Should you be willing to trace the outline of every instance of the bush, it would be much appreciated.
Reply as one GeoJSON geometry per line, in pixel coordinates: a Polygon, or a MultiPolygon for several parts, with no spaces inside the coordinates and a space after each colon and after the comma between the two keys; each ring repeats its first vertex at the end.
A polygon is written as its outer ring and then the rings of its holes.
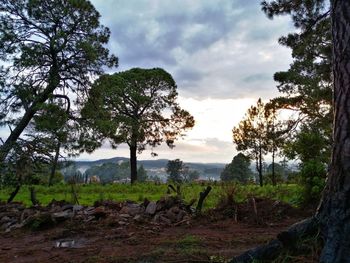
{"type": "Polygon", "coordinates": [[[319,200],[322,192],[325,185],[326,171],[326,166],[319,161],[315,160],[311,160],[302,164],[301,173],[300,171],[302,183],[304,187],[304,203],[314,202],[319,200]]]}

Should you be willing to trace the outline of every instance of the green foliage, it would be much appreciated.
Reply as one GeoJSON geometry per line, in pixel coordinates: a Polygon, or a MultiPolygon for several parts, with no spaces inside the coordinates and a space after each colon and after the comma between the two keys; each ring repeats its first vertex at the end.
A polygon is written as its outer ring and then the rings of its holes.
{"type": "Polygon", "coordinates": [[[97,176],[99,179],[101,183],[111,183],[111,182],[120,180],[125,179],[130,177],[130,167],[129,162],[123,162],[121,163],[105,163],[101,165],[93,166],[86,170],[84,174],[84,176],[88,179],[93,176],[97,176]]]}
{"type": "Polygon", "coordinates": [[[270,103],[264,104],[260,98],[257,102],[256,106],[251,106],[244,118],[240,122],[237,127],[233,127],[233,140],[236,145],[237,150],[245,152],[249,158],[256,161],[256,169],[259,175],[260,186],[263,186],[263,169],[262,162],[265,154],[272,152],[274,157],[275,153],[280,145],[282,140],[282,136],[285,132],[282,123],[277,121],[276,112],[274,106],[270,103]]]}
{"type": "Polygon", "coordinates": [[[182,183],[183,182],[183,178],[182,175],[184,166],[182,161],[180,159],[176,159],[174,160],[169,160],[167,164],[166,171],[169,175],[168,180],[172,182],[178,183],[182,183]]]}
{"type": "Polygon", "coordinates": [[[144,168],[142,164],[138,169],[137,173],[138,175],[138,180],[139,182],[143,182],[147,181],[148,177],[147,172],[144,168]]]}
{"type": "Polygon", "coordinates": [[[252,172],[249,167],[250,167],[250,158],[241,153],[238,153],[233,159],[231,163],[225,166],[225,167],[220,176],[221,180],[224,181],[236,181],[242,183],[246,183],[250,180],[252,176],[252,172]]]}
{"type": "Polygon", "coordinates": [[[275,73],[274,79],[279,83],[278,89],[283,95],[271,101],[275,108],[292,110],[297,113],[296,117],[290,120],[290,133],[286,140],[285,146],[283,150],[287,157],[291,159],[298,158],[301,162],[301,181],[305,188],[305,200],[317,198],[322,188],[325,175],[324,167],[329,161],[331,145],[332,106],[332,72],[331,68],[332,56],[331,22],[330,17],[329,4],[326,0],[296,1],[279,0],[277,1],[262,1],[262,8],[269,18],[281,15],[290,15],[298,31],[279,38],[279,43],[292,50],[293,62],[288,70],[275,73]]]}
{"type": "Polygon", "coordinates": [[[88,125],[95,130],[94,137],[88,137],[84,140],[80,142],[84,149],[88,151],[92,151],[101,144],[101,140],[96,142],[96,136],[99,138],[108,138],[114,147],[121,143],[128,143],[131,155],[131,179],[138,179],[132,167],[136,167],[136,150],[142,152],[147,146],[156,147],[165,141],[169,147],[173,147],[174,142],[176,138],[183,135],[183,131],[194,127],[194,119],[188,112],[180,108],[177,102],[177,94],[175,82],[170,74],[160,68],[148,69],[133,68],[127,71],[116,73],[112,75],[103,75],[96,81],[89,93],[89,98],[82,110],[82,114],[88,121],[88,125]]]}
{"type": "Polygon", "coordinates": [[[304,186],[304,201],[307,203],[311,201],[318,201],[325,186],[326,171],[326,167],[322,162],[315,160],[311,160],[307,161],[302,164],[300,175],[301,173],[302,182],[304,186]]]}
{"type": "MultiPolygon", "coordinates": [[[[93,205],[95,201],[105,198],[111,200],[120,201],[131,200],[139,202],[140,196],[152,201],[156,201],[166,194],[167,190],[167,184],[157,184],[148,182],[146,183],[137,183],[133,185],[127,184],[105,184],[107,185],[94,184],[82,185],[78,186],[79,203],[82,205],[93,205]]],[[[269,198],[286,202],[295,205],[301,204],[303,195],[303,188],[295,184],[288,185],[282,184],[275,187],[268,185],[261,187],[254,185],[242,185],[234,184],[234,193],[233,197],[236,202],[242,202],[252,196],[269,198]]],[[[38,201],[43,205],[50,203],[52,199],[59,200],[71,200],[71,186],[68,184],[57,184],[50,187],[40,185],[36,186],[36,193],[38,201]]],[[[219,184],[214,186],[212,190],[206,199],[205,199],[203,210],[216,206],[222,198],[224,189],[231,189],[230,184],[225,184],[224,188],[219,184]]],[[[188,202],[194,198],[198,199],[200,191],[203,191],[203,184],[190,183],[181,185],[181,193],[183,198],[188,202]]],[[[29,186],[23,186],[14,200],[24,202],[26,206],[31,206],[29,186]]],[[[14,190],[11,188],[0,189],[0,201],[7,200],[8,196],[14,190]]]]}
{"type": "MultiPolygon", "coordinates": [[[[38,180],[33,175],[38,174],[38,166],[51,163],[57,164],[57,158],[52,156],[52,152],[59,152],[60,145],[72,150],[76,140],[72,139],[68,140],[68,131],[65,125],[69,117],[73,116],[75,112],[70,109],[70,104],[79,104],[81,98],[86,92],[89,87],[91,79],[102,73],[105,66],[111,67],[117,64],[117,60],[114,56],[110,56],[108,49],[104,47],[107,43],[110,35],[109,29],[99,24],[100,15],[88,0],[71,1],[27,0],[19,0],[15,1],[5,0],[0,2],[0,65],[0,126],[5,125],[10,126],[11,134],[0,147],[0,164],[6,164],[0,174],[17,174],[16,184],[22,184],[28,179],[38,180]],[[75,93],[77,99],[71,102],[68,92],[75,93]],[[62,141],[70,145],[61,145],[62,141]]],[[[70,133],[73,137],[76,133],[71,128],[70,133]]],[[[70,128],[76,126],[71,123],[70,128]]]]}

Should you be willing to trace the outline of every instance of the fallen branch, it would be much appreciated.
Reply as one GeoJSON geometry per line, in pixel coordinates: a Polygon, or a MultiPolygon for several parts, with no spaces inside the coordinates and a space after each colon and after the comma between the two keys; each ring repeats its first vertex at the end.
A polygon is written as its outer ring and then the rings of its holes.
{"type": "Polygon", "coordinates": [[[230,260],[229,263],[251,263],[255,261],[267,261],[276,259],[280,255],[282,251],[295,248],[298,242],[305,237],[314,236],[318,233],[319,226],[319,222],[318,218],[314,217],[310,217],[293,225],[287,230],[282,232],[277,235],[277,239],[272,240],[268,244],[259,246],[247,251],[240,255],[230,260]]]}

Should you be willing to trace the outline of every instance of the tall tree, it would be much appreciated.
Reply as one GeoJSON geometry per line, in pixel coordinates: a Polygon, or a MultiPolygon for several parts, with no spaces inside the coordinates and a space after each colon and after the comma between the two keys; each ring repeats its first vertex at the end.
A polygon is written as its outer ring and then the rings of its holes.
{"type": "MultiPolygon", "coordinates": [[[[19,137],[45,102],[54,97],[62,95],[69,91],[76,93],[76,102],[80,101],[82,96],[89,86],[91,77],[102,73],[102,66],[116,66],[117,60],[114,56],[110,56],[108,51],[104,46],[108,41],[110,33],[109,29],[100,25],[99,21],[100,15],[88,0],[66,0],[62,1],[40,0],[1,0],[0,5],[0,60],[5,62],[1,68],[0,77],[0,124],[10,126],[11,134],[3,143],[0,149],[0,162],[3,162],[19,137]]],[[[66,95],[65,99],[70,99],[66,95]]]]}
{"type": "Polygon", "coordinates": [[[350,208],[349,204],[350,200],[350,134],[349,130],[350,124],[350,114],[349,110],[350,100],[350,47],[349,43],[350,35],[350,1],[341,0],[343,1],[331,0],[332,15],[333,60],[334,96],[334,117],[333,138],[334,142],[332,150],[332,154],[328,177],[327,186],[324,192],[322,205],[320,210],[321,226],[322,233],[325,238],[325,242],[321,257],[321,262],[349,262],[350,258],[350,220],[349,216],[350,212],[350,208]]]}
{"type": "Polygon", "coordinates": [[[251,106],[247,113],[245,117],[238,125],[239,126],[233,128],[233,140],[236,145],[237,150],[246,152],[251,159],[255,159],[256,165],[256,169],[258,173],[260,186],[263,186],[263,178],[262,163],[264,155],[267,153],[267,146],[266,142],[267,138],[267,126],[265,120],[265,106],[259,97],[256,106],[251,106]]]}
{"type": "MultiPolygon", "coordinates": [[[[153,148],[165,141],[169,147],[173,147],[175,139],[184,135],[182,132],[194,126],[194,119],[189,113],[181,108],[177,101],[177,94],[175,82],[170,74],[160,68],[146,69],[135,68],[127,71],[116,73],[112,75],[103,75],[95,82],[89,94],[89,98],[82,111],[82,115],[88,120],[89,124],[97,133],[101,135],[100,138],[108,138],[112,144],[112,146],[116,146],[121,143],[127,143],[130,149],[131,184],[137,180],[137,151],[142,152],[148,144],[153,148]]],[[[88,140],[85,149],[88,151],[92,151],[99,146],[96,142],[91,145],[88,140]]]]}
{"type": "MultiPolygon", "coordinates": [[[[320,258],[320,262],[325,263],[334,263],[349,262],[350,256],[350,208],[349,204],[350,200],[350,171],[349,167],[350,161],[350,114],[349,110],[350,100],[350,47],[349,43],[350,35],[350,2],[346,0],[331,0],[331,11],[333,51],[332,59],[333,79],[334,92],[333,96],[334,110],[333,133],[333,142],[331,159],[326,187],[323,193],[322,199],[314,220],[309,220],[300,224],[299,228],[292,228],[287,235],[294,235],[306,230],[316,222],[320,224],[322,237],[324,246],[320,258]]],[[[251,257],[251,261],[258,257],[257,252],[251,257]]],[[[326,1],[309,1],[323,3],[326,1]]],[[[252,255],[249,252],[244,255],[252,255]]],[[[306,233],[299,233],[300,236],[306,233]]]]}
{"type": "MultiPolygon", "coordinates": [[[[303,154],[301,151],[300,144],[306,142],[299,139],[308,137],[313,138],[313,129],[317,129],[323,139],[319,141],[321,150],[312,154],[314,159],[322,160],[320,164],[324,165],[330,160],[322,158],[324,154],[330,157],[331,141],[332,107],[331,109],[332,95],[331,61],[332,53],[331,28],[329,5],[327,1],[323,0],[299,1],[277,0],[279,1],[262,1],[262,10],[271,18],[277,15],[282,15],[286,14],[291,15],[295,26],[298,30],[285,36],[280,37],[279,43],[291,49],[292,51],[293,62],[288,70],[275,73],[274,79],[279,83],[277,87],[281,94],[281,96],[271,100],[276,110],[283,109],[291,110],[295,112],[294,125],[289,125],[290,129],[289,136],[285,138],[288,156],[293,148],[294,156],[299,157],[303,154]],[[310,130],[309,136],[305,133],[310,130]]],[[[304,146],[309,148],[311,141],[304,146]]]]}

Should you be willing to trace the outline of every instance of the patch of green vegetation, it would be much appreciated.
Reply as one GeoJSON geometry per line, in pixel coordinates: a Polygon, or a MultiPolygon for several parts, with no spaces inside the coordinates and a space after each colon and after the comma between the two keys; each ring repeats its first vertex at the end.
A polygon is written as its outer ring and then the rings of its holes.
{"type": "MultiPolygon", "coordinates": [[[[79,185],[77,188],[77,194],[79,199],[79,203],[83,205],[91,205],[96,201],[103,199],[118,201],[122,201],[129,200],[138,202],[142,202],[146,198],[152,201],[157,201],[167,193],[167,184],[157,184],[149,183],[139,183],[134,185],[126,184],[108,184],[104,185],[98,184],[79,185]]],[[[274,187],[270,185],[262,187],[255,185],[223,184],[219,183],[212,183],[212,190],[205,200],[203,210],[215,207],[226,192],[234,189],[233,193],[233,197],[236,202],[240,202],[244,201],[251,196],[268,198],[289,203],[295,206],[299,205],[302,199],[303,188],[295,184],[282,184],[274,187]]],[[[58,184],[50,187],[39,185],[35,186],[37,198],[42,205],[46,205],[52,201],[52,199],[59,200],[65,200],[70,202],[72,197],[70,184],[58,184]]],[[[189,202],[190,200],[199,198],[199,193],[205,189],[206,185],[191,183],[193,184],[183,184],[181,187],[181,194],[185,201],[189,202]]],[[[22,202],[27,206],[31,206],[29,186],[22,186],[14,201],[18,201],[22,202]]],[[[0,201],[6,201],[13,189],[13,188],[0,189],[0,201]]]]}

